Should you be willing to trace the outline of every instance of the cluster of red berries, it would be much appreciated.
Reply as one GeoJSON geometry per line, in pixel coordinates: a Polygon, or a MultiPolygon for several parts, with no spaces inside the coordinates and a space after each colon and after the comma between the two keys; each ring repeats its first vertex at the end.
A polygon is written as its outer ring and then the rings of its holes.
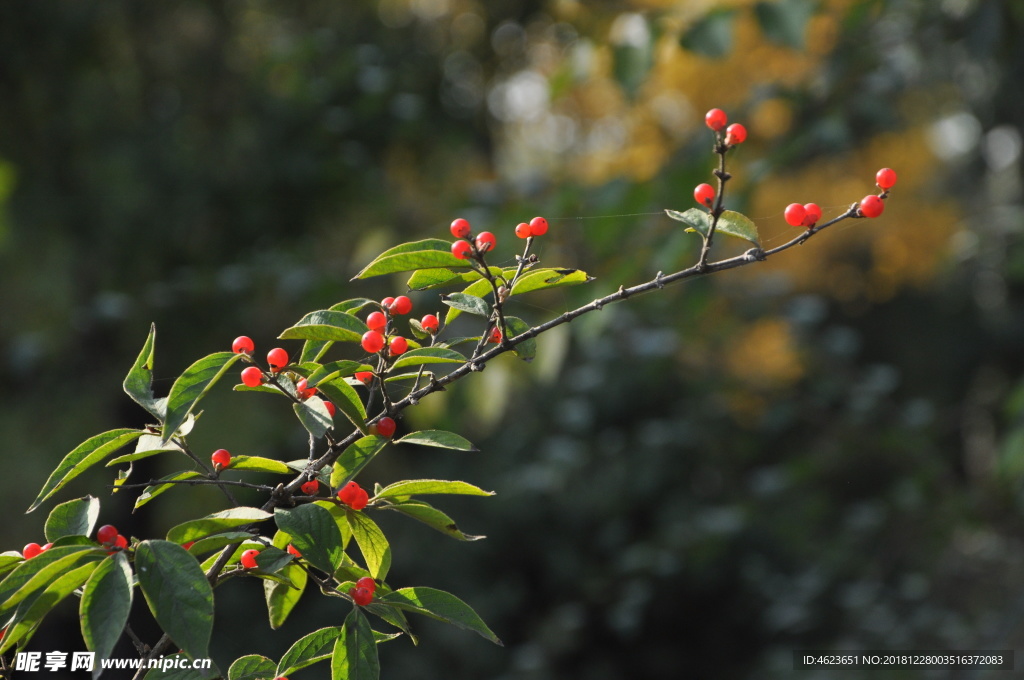
{"type": "Polygon", "coordinates": [[[355,510],[361,510],[365,508],[368,503],[369,497],[367,492],[355,481],[350,481],[337,492],[337,496],[340,501],[355,510]]]}
{"type": "Polygon", "coordinates": [[[478,234],[475,239],[472,239],[472,231],[470,223],[463,218],[457,218],[450,224],[450,232],[457,240],[451,245],[451,252],[456,258],[465,259],[474,254],[480,254],[494,249],[496,242],[496,238],[493,233],[485,231],[478,234]]]}
{"type": "Polygon", "coordinates": [[[372,602],[376,587],[376,581],[369,577],[362,577],[356,581],[355,586],[349,590],[349,594],[357,605],[362,606],[366,606],[372,602]]]}
{"type": "Polygon", "coordinates": [[[871,218],[878,217],[884,210],[884,198],[895,184],[897,180],[896,172],[890,168],[882,168],[876,174],[876,184],[882,191],[882,195],[876,195],[872,194],[864,197],[859,204],[859,214],[864,217],[871,218]]]}
{"type": "Polygon", "coordinates": [[[725,130],[724,144],[728,147],[734,146],[743,143],[747,137],[747,130],[742,124],[736,123],[727,126],[728,120],[726,113],[722,110],[717,108],[713,108],[706,113],[705,120],[706,125],[712,130],[717,133],[725,130]]]}
{"type": "MultiPolygon", "coordinates": [[[[372,312],[366,317],[367,332],[361,337],[361,345],[364,350],[372,354],[380,352],[387,345],[390,356],[398,356],[408,351],[408,341],[400,335],[387,336],[387,328],[390,320],[393,316],[409,314],[412,310],[413,305],[411,299],[403,295],[395,297],[388,297],[381,301],[381,310],[372,312]]],[[[423,317],[421,324],[426,331],[428,326],[433,329],[431,333],[436,332],[439,322],[436,316],[429,314],[423,317]]]]}
{"type": "MultiPolygon", "coordinates": [[[[286,350],[278,347],[271,350],[267,356],[268,365],[271,372],[278,373],[288,366],[290,358],[286,350]]],[[[263,372],[258,366],[249,366],[241,371],[241,382],[248,387],[257,387],[263,383],[263,372]]],[[[232,344],[232,352],[241,353],[251,356],[255,348],[254,343],[248,336],[239,336],[232,344]]],[[[317,394],[317,389],[308,387],[306,379],[302,378],[295,384],[297,395],[301,401],[317,394]]],[[[337,410],[333,403],[325,399],[324,404],[329,414],[333,418],[337,410]]]]}
{"type": "Polygon", "coordinates": [[[531,237],[541,236],[547,233],[548,229],[548,222],[544,217],[536,216],[528,223],[519,223],[515,228],[515,233],[518,238],[525,239],[531,237]]]}
{"type": "Polygon", "coordinates": [[[106,546],[121,549],[127,548],[128,544],[128,540],[118,532],[117,528],[112,525],[103,525],[97,530],[96,537],[98,542],[106,546]]]}
{"type": "Polygon", "coordinates": [[[788,205],[784,212],[785,221],[792,226],[803,226],[812,228],[822,216],[821,208],[815,203],[802,204],[796,203],[788,205]]]}
{"type": "Polygon", "coordinates": [[[52,543],[47,543],[41,546],[37,543],[33,542],[25,545],[22,551],[23,558],[26,560],[33,558],[52,547],[52,543]]]}

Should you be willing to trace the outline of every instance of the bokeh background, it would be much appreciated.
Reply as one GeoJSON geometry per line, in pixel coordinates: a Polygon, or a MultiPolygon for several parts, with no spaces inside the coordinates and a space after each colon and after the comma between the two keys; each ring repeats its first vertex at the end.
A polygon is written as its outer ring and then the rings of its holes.
{"type": "MultiPolygon", "coordinates": [[[[419,477],[460,478],[499,492],[495,498],[438,503],[484,542],[458,543],[394,517],[381,518],[396,550],[391,582],[445,587],[472,603],[507,645],[503,648],[434,622],[416,622],[422,645],[397,640],[382,647],[383,677],[528,679],[833,677],[792,668],[792,649],[1009,649],[1024,637],[1022,512],[1024,469],[1024,266],[1020,123],[1024,118],[1024,3],[993,0],[605,0],[349,0],[345,2],[37,2],[0,3],[0,429],[5,550],[41,539],[44,514],[22,515],[59,458],[93,433],[147,422],[119,385],[155,321],[157,390],[165,389],[190,362],[247,333],[264,349],[306,312],[355,296],[379,297],[404,291],[404,279],[347,282],[370,257],[400,241],[444,236],[456,215],[499,234],[499,254],[512,259],[512,226],[541,213],[553,226],[538,248],[544,263],[585,268],[597,281],[523,301],[515,313],[537,323],[615,288],[693,263],[699,242],[661,212],[692,207],[691,191],[714,167],[703,113],[716,105],[747,125],[751,139],[733,154],[729,206],[755,218],[769,247],[797,234],[781,217],[786,203],[815,201],[833,216],[872,190],[875,170],[893,166],[901,178],[881,219],[850,221],[766,263],[634,298],[546,335],[529,367],[508,358],[407,412],[402,431],[428,426],[461,431],[481,448],[478,454],[392,449],[363,473],[364,483],[419,477]]],[[[308,595],[281,632],[268,629],[259,584],[236,579],[219,592],[214,659],[222,664],[251,651],[276,657],[308,629],[340,623],[348,606],[308,595]]],[[[276,401],[223,388],[210,397],[194,438],[196,447],[290,459],[305,455],[305,433],[276,401]]],[[[186,518],[223,508],[213,492],[179,490],[132,514],[133,498],[106,493],[115,470],[84,475],[61,496],[100,495],[104,520],[138,536],[154,536],[186,518]]],[[[68,602],[42,627],[31,648],[82,650],[74,605],[68,602]]],[[[176,470],[181,463],[151,459],[132,473],[139,482],[176,470]]],[[[438,310],[437,293],[417,293],[417,312],[438,310]]],[[[139,601],[132,624],[145,636],[155,636],[139,601]]],[[[719,255],[743,247],[718,240],[719,255]]],[[[904,670],[870,677],[921,677],[904,670]]],[[[315,666],[295,677],[324,677],[315,666]]]]}

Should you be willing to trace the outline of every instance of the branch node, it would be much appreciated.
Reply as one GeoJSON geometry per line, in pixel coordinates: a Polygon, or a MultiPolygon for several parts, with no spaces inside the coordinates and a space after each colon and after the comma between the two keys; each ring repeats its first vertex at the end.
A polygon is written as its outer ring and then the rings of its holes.
{"type": "Polygon", "coordinates": [[[662,271],[658,271],[656,275],[654,280],[655,284],[659,289],[663,289],[665,284],[661,281],[664,275],[662,271]]]}
{"type": "Polygon", "coordinates": [[[484,370],[485,366],[486,365],[475,361],[470,364],[470,370],[473,372],[480,372],[484,370]]]}
{"type": "Polygon", "coordinates": [[[764,261],[767,259],[764,251],[760,247],[756,247],[748,250],[744,255],[745,259],[749,262],[760,261],[764,261]]]}

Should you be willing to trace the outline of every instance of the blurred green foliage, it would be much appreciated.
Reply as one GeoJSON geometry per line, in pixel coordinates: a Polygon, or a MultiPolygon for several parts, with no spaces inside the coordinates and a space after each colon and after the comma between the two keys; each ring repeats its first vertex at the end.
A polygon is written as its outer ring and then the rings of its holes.
{"type": "MultiPolygon", "coordinates": [[[[541,257],[598,275],[592,286],[559,291],[514,313],[536,322],[617,286],[689,262],[697,244],[657,212],[688,207],[690,187],[706,179],[710,161],[701,116],[710,101],[756,122],[732,206],[777,226],[789,191],[870,190],[869,176],[883,163],[902,172],[886,216],[811,240],[778,267],[694,282],[591,315],[544,339],[530,371],[502,362],[406,414],[411,423],[461,431],[482,449],[480,454],[394,451],[365,472],[366,482],[419,477],[464,478],[500,495],[445,504],[463,530],[490,538],[464,546],[404,521],[383,519],[396,550],[392,581],[451,589],[473,605],[508,646],[497,650],[460,632],[426,624],[420,647],[391,642],[383,652],[385,677],[787,677],[793,648],[1008,649],[1019,645],[1024,607],[1015,587],[1024,549],[1020,540],[1024,461],[1024,249],[1021,245],[1021,141],[1024,8],[995,0],[847,1],[754,3],[448,1],[75,3],[47,0],[0,5],[0,288],[6,293],[0,332],[5,507],[13,514],[0,530],[7,548],[40,539],[42,517],[18,518],[58,459],[91,433],[145,422],[119,387],[153,320],[157,323],[156,384],[245,332],[263,349],[306,312],[355,295],[384,296],[400,287],[347,281],[372,255],[401,240],[442,236],[451,217],[463,215],[510,240],[514,223],[542,213],[553,223],[541,257]]],[[[291,417],[259,397],[221,391],[210,397],[197,435],[209,448],[286,459],[302,455],[306,439],[291,417]]],[[[279,633],[254,624],[238,636],[232,622],[265,619],[259,586],[233,581],[219,604],[214,655],[218,663],[252,651],[277,656],[305,629],[338,624],[344,614],[308,598],[279,633]]],[[[129,519],[129,500],[103,496],[103,520],[140,536],[163,532],[187,515],[221,509],[209,493],[168,493],[129,519]]],[[[55,627],[35,638],[38,649],[81,649],[71,609],[66,630],[55,627]]],[[[74,493],[99,492],[113,471],[76,480],[74,493]]],[[[152,463],[135,468],[140,480],[171,471],[152,463]]],[[[413,299],[425,313],[441,306],[423,293],[413,299]]]]}

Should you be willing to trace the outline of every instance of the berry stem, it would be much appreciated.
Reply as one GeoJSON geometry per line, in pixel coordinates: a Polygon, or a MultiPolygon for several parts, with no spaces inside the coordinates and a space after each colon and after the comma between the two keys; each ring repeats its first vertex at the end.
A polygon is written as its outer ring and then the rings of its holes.
{"type": "MultiPolygon", "coordinates": [[[[715,153],[719,155],[719,168],[713,173],[719,181],[714,206],[710,209],[711,223],[707,235],[704,239],[697,266],[702,272],[707,266],[707,262],[718,221],[724,209],[724,203],[725,185],[732,177],[726,170],[726,154],[729,148],[723,141],[715,144],[715,153]]],[[[719,133],[715,133],[717,141],[719,133]]]]}

